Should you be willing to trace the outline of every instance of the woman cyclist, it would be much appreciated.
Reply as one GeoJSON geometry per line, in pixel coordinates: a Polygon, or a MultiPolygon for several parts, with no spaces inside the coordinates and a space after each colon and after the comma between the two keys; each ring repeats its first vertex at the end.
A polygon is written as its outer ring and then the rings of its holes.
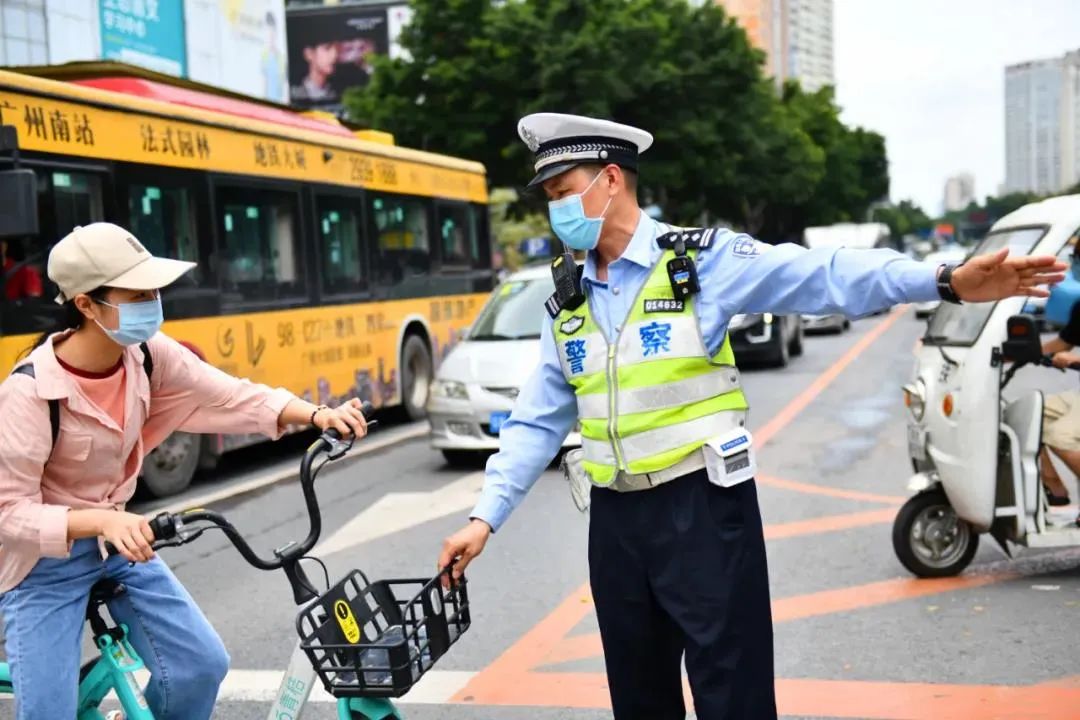
{"type": "Polygon", "coordinates": [[[153,257],[127,230],[105,222],[77,228],[54,247],[48,261],[48,276],[59,288],[66,315],[60,328],[41,337],[28,359],[34,374],[14,373],[0,385],[0,599],[19,720],[75,718],[83,625],[90,587],[106,577],[124,584],[127,592],[109,606],[113,619],[128,626],[131,642],[152,673],[146,697],[156,719],[210,719],[219,686],[230,661],[221,641],[190,595],[151,548],[152,534],[146,519],[123,509],[134,491],[145,455],[174,431],[210,433],[260,433],[277,439],[288,425],[311,424],[361,436],[367,431],[358,399],[333,410],[313,405],[287,392],[232,377],[205,363],[174,340],[160,333],[162,310],[159,291],[191,269],[195,264],[153,257]],[[49,400],[60,400],[60,429],[53,446],[49,400]],[[114,543],[121,555],[106,558],[103,540],[114,543]],[[144,364],[143,347],[149,350],[151,362],[144,364]]]}

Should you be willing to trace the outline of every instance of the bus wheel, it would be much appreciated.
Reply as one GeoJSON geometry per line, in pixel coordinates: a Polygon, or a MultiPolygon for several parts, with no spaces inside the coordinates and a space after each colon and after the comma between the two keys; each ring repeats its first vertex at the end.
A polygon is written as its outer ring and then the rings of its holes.
{"type": "Polygon", "coordinates": [[[405,341],[401,357],[401,372],[402,406],[405,414],[409,420],[416,421],[426,417],[426,407],[433,374],[433,364],[430,352],[425,342],[417,335],[409,335],[405,341]]]}
{"type": "Polygon", "coordinates": [[[181,492],[189,486],[200,461],[202,438],[198,435],[180,432],[175,432],[145,458],[142,470],[141,484],[150,495],[157,498],[166,497],[181,492]]]}

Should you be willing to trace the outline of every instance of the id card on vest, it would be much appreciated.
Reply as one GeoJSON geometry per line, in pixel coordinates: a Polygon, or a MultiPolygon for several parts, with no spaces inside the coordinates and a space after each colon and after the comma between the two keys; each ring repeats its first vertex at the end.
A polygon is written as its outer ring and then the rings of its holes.
{"type": "Polygon", "coordinates": [[[703,447],[708,477],[713,484],[723,487],[730,487],[753,478],[756,472],[756,461],[751,433],[744,428],[737,428],[723,435],[708,440],[703,447]]]}

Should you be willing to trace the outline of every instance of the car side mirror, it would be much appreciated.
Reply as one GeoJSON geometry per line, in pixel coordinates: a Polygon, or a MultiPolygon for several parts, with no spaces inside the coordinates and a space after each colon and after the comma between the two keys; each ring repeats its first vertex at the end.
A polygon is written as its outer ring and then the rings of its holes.
{"type": "Polygon", "coordinates": [[[1005,360],[1017,363],[1038,363],[1042,357],[1042,347],[1041,342],[1034,318],[1029,315],[1016,315],[1008,318],[1007,323],[1007,337],[1002,346],[1002,354],[1005,360]]]}

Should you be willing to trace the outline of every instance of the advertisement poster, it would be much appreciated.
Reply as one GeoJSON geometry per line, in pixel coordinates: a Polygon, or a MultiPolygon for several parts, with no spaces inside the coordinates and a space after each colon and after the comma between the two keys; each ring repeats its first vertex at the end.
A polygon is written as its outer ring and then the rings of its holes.
{"type": "Polygon", "coordinates": [[[102,47],[102,57],[141,66],[155,71],[178,76],[186,76],[187,70],[184,36],[185,19],[182,0],[101,0],[99,6],[102,47]]]}
{"type": "Polygon", "coordinates": [[[284,0],[185,0],[188,31],[189,74],[193,80],[280,103],[288,103],[287,64],[284,0]]]}
{"type": "Polygon", "coordinates": [[[345,89],[364,85],[369,81],[372,70],[370,60],[374,54],[386,54],[391,49],[387,7],[338,5],[324,8],[289,10],[288,15],[288,47],[290,96],[292,105],[338,111],[345,89]]]}

